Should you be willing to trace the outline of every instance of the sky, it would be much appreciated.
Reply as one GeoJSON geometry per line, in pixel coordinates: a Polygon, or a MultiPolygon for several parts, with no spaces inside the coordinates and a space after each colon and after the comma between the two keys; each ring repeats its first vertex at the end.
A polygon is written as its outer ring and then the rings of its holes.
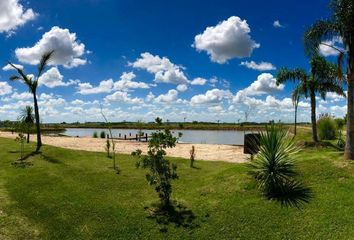
{"type": "MultiPolygon", "coordinates": [[[[303,43],[303,33],[314,21],[331,16],[327,0],[306,1],[302,0],[265,0],[225,0],[211,1],[193,0],[155,1],[131,0],[127,1],[111,0],[0,0],[0,73],[0,120],[15,120],[21,108],[32,104],[32,98],[23,82],[9,82],[9,77],[17,72],[7,65],[8,61],[16,64],[28,74],[36,75],[36,67],[42,54],[54,50],[54,54],[45,72],[39,79],[38,96],[42,122],[71,122],[102,121],[101,108],[110,121],[152,121],[157,117],[172,121],[208,121],[235,122],[250,121],[261,122],[273,120],[292,123],[294,116],[294,110],[290,96],[295,84],[276,85],[276,72],[281,67],[301,67],[309,71],[308,60],[304,54],[303,43]]],[[[330,92],[325,100],[317,100],[317,113],[330,113],[339,117],[344,116],[346,109],[346,99],[330,92]]],[[[310,121],[309,99],[300,99],[298,121],[310,121]]],[[[337,53],[323,46],[320,50],[331,61],[335,61],[337,53]]],[[[331,44],[340,44],[340,39],[332,39],[331,44]]]]}

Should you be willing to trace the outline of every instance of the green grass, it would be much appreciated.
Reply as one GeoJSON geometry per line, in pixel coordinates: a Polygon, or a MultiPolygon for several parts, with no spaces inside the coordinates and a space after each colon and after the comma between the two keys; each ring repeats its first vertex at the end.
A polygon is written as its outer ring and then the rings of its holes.
{"type": "MultiPolygon", "coordinates": [[[[182,204],[196,216],[193,222],[196,228],[176,226],[172,223],[167,226],[167,232],[160,232],[165,227],[148,217],[148,211],[144,209],[157,202],[157,197],[152,187],[148,186],[145,177],[146,170],[135,169],[135,161],[131,156],[119,155],[118,159],[122,172],[118,176],[111,168],[111,160],[102,153],[75,151],[47,146],[43,148],[43,156],[36,156],[29,159],[34,165],[24,168],[14,167],[11,163],[18,157],[17,144],[12,140],[0,138],[1,151],[0,156],[0,239],[354,239],[354,164],[342,160],[341,153],[332,148],[308,149],[302,151],[298,159],[298,168],[301,173],[300,178],[311,187],[314,193],[314,199],[301,209],[283,208],[278,204],[262,198],[254,182],[247,174],[246,165],[221,162],[196,162],[197,169],[189,169],[189,161],[182,159],[170,159],[178,164],[178,172],[180,179],[173,182],[173,199],[182,204]]],[[[300,136],[305,134],[302,129],[300,136]]]]}

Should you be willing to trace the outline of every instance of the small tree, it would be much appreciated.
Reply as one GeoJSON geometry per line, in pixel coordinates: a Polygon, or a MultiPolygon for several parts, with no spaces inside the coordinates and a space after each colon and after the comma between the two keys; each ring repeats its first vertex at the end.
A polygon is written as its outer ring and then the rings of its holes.
{"type": "Polygon", "coordinates": [[[111,141],[110,145],[111,145],[112,152],[113,168],[117,173],[118,175],[120,172],[120,170],[117,164],[116,163],[116,152],[115,150],[116,144],[113,137],[111,125],[107,118],[106,117],[103,111],[102,106],[101,107],[101,114],[105,121],[108,126],[109,135],[108,139],[112,140],[111,141]]]}
{"type": "Polygon", "coordinates": [[[157,192],[162,204],[162,208],[167,208],[170,204],[170,198],[172,191],[171,180],[179,178],[176,171],[177,167],[175,164],[171,164],[166,158],[165,160],[166,153],[166,149],[175,147],[177,140],[177,138],[173,136],[170,130],[166,129],[165,130],[152,133],[151,139],[149,140],[147,156],[141,156],[141,151],[136,151],[131,154],[140,158],[137,163],[137,167],[148,168],[150,172],[146,174],[146,178],[149,184],[150,185],[155,186],[155,191],[157,192]]]}
{"type": "Polygon", "coordinates": [[[191,151],[190,149],[190,167],[193,168],[194,167],[194,163],[196,154],[195,153],[195,148],[193,144],[191,151]]]}
{"type": "Polygon", "coordinates": [[[24,125],[26,133],[27,133],[27,143],[29,143],[30,139],[30,134],[31,130],[34,125],[35,121],[35,117],[33,113],[33,107],[29,106],[27,106],[23,109],[22,109],[19,117],[19,121],[24,125]]]}
{"type": "Polygon", "coordinates": [[[158,125],[162,125],[162,119],[159,117],[158,116],[155,120],[155,121],[158,125]]]}
{"type": "Polygon", "coordinates": [[[21,132],[22,133],[19,133],[15,140],[17,142],[20,144],[20,159],[21,161],[24,160],[24,144],[26,140],[26,139],[25,135],[21,132]]]}
{"type": "Polygon", "coordinates": [[[111,157],[110,154],[111,144],[109,139],[109,135],[107,135],[106,143],[105,148],[105,149],[107,153],[107,157],[110,158],[111,157]]]}

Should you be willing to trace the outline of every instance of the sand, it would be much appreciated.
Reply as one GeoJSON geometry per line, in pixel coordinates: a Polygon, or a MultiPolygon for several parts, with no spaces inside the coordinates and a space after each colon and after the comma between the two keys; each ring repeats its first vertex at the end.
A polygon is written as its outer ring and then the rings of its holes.
{"type": "MultiPolygon", "coordinates": [[[[235,163],[240,163],[247,162],[249,155],[243,154],[243,147],[241,146],[224,145],[216,144],[200,144],[178,143],[175,148],[167,150],[167,155],[173,157],[189,158],[189,152],[192,146],[195,145],[196,156],[196,160],[215,161],[223,161],[235,163]]],[[[104,152],[105,143],[105,139],[100,139],[89,137],[79,137],[81,138],[74,137],[52,136],[48,136],[42,135],[42,143],[45,144],[63,148],[99,152],[104,152]]],[[[116,152],[121,153],[129,154],[137,149],[141,149],[145,154],[147,151],[147,143],[132,141],[124,141],[116,140],[116,152]]],[[[16,133],[12,134],[11,132],[0,132],[0,137],[14,138],[18,135],[16,133]]],[[[35,135],[31,135],[31,141],[36,139],[35,135]]]]}

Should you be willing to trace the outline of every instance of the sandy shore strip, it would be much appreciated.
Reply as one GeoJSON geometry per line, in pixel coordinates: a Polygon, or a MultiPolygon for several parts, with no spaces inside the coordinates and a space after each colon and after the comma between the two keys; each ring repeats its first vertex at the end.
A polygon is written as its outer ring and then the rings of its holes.
{"type": "MultiPolygon", "coordinates": [[[[241,146],[224,145],[214,144],[200,144],[178,143],[175,148],[167,150],[167,155],[173,157],[180,157],[189,159],[189,151],[194,144],[196,151],[196,160],[215,161],[223,161],[237,163],[247,162],[249,156],[243,153],[243,147],[241,146]]],[[[78,137],[48,136],[42,135],[42,143],[45,144],[68,149],[92,151],[97,152],[105,152],[105,139],[94,138],[90,137],[84,137],[76,138],[78,137]]],[[[126,141],[116,140],[116,149],[118,153],[122,153],[129,154],[137,149],[141,149],[145,154],[147,151],[147,142],[126,141]]],[[[12,138],[16,138],[17,134],[9,132],[0,132],[0,137],[12,138]]],[[[31,140],[35,140],[36,136],[31,134],[31,140]]]]}

